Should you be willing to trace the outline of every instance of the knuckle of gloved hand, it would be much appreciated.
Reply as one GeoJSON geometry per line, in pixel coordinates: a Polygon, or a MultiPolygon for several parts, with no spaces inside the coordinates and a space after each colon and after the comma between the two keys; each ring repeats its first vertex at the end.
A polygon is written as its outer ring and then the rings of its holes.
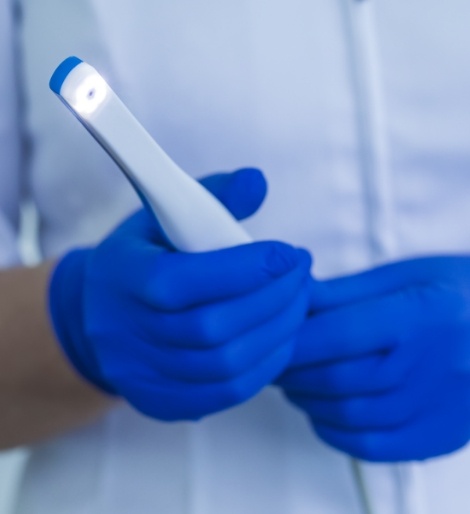
{"type": "Polygon", "coordinates": [[[351,373],[347,371],[343,370],[339,370],[336,366],[332,366],[324,372],[322,388],[326,394],[333,396],[341,395],[348,391],[348,384],[352,383],[351,377],[351,373]]]}
{"type": "Polygon", "coordinates": [[[154,391],[146,384],[135,384],[129,393],[123,395],[129,403],[141,413],[151,418],[166,422],[197,421],[207,414],[212,412],[209,398],[202,398],[198,401],[190,401],[194,399],[179,387],[176,391],[169,386],[159,391],[159,396],[156,397],[154,391]]]}
{"type": "Polygon", "coordinates": [[[367,416],[367,410],[363,400],[360,398],[355,398],[353,399],[339,401],[337,406],[336,413],[337,423],[342,426],[349,428],[356,428],[364,426],[367,416]]]}
{"type": "Polygon", "coordinates": [[[470,299],[460,287],[446,283],[437,282],[426,286],[414,288],[408,292],[414,307],[410,311],[413,315],[414,329],[413,333],[402,334],[402,346],[409,346],[410,341],[418,342],[438,337],[454,340],[470,336],[470,299]]]}
{"type": "Polygon", "coordinates": [[[220,404],[225,408],[236,406],[246,401],[256,393],[252,391],[247,381],[239,377],[225,382],[220,390],[220,404]]]}
{"type": "Polygon", "coordinates": [[[144,297],[151,299],[152,305],[156,308],[163,311],[177,311],[184,307],[183,298],[186,285],[179,275],[174,272],[171,263],[172,254],[167,254],[157,257],[155,265],[151,271],[151,275],[144,285],[144,297]]]}
{"type": "Polygon", "coordinates": [[[171,406],[158,406],[154,404],[148,404],[139,409],[142,413],[154,419],[170,423],[173,423],[185,421],[198,421],[206,414],[201,412],[201,406],[199,405],[190,406],[187,404],[182,404],[178,406],[173,405],[171,406]]]}
{"type": "Polygon", "coordinates": [[[222,347],[217,353],[217,356],[214,362],[214,367],[217,371],[218,376],[224,380],[231,380],[242,374],[245,370],[246,365],[245,360],[240,358],[239,352],[234,351],[231,345],[227,344],[222,347]]]}
{"type": "Polygon", "coordinates": [[[228,330],[224,321],[224,319],[217,310],[208,307],[200,309],[192,318],[191,330],[194,340],[198,342],[203,346],[212,347],[221,345],[229,340],[228,330]]]}
{"type": "Polygon", "coordinates": [[[292,325],[294,332],[297,332],[302,326],[306,320],[310,307],[310,299],[309,284],[308,286],[309,279],[307,278],[301,282],[300,286],[300,290],[293,302],[287,308],[293,305],[293,311],[291,316],[289,320],[292,325]]]}
{"type": "Polygon", "coordinates": [[[264,257],[260,263],[259,268],[261,273],[271,278],[276,278],[295,270],[302,262],[307,269],[305,262],[309,258],[307,252],[298,250],[291,246],[280,242],[272,242],[270,243],[264,243],[266,246],[264,257]]]}
{"type": "Polygon", "coordinates": [[[319,438],[329,445],[338,450],[345,453],[350,456],[362,460],[372,462],[379,462],[384,461],[385,453],[387,450],[387,441],[382,437],[373,432],[352,432],[345,430],[332,430],[324,425],[317,423],[311,419],[312,426],[319,438]]]}
{"type": "Polygon", "coordinates": [[[460,287],[442,282],[432,282],[434,283],[409,288],[404,291],[410,310],[419,324],[429,326],[430,324],[436,326],[470,319],[469,304],[470,299],[460,287]]]}
{"type": "Polygon", "coordinates": [[[106,343],[110,339],[121,339],[122,335],[117,331],[123,327],[120,324],[108,322],[108,317],[102,313],[101,309],[86,309],[83,318],[83,334],[86,341],[92,341],[96,346],[97,342],[101,345],[106,343]]]}
{"type": "Polygon", "coordinates": [[[349,427],[357,429],[384,428],[398,426],[405,422],[409,418],[409,413],[404,409],[398,408],[381,408],[381,406],[364,399],[355,399],[350,406],[350,410],[349,427]]]}
{"type": "Polygon", "coordinates": [[[387,443],[379,440],[374,433],[361,433],[356,436],[347,451],[349,453],[353,456],[362,460],[372,462],[378,462],[384,460],[384,449],[383,445],[387,443]]]}
{"type": "Polygon", "coordinates": [[[444,453],[449,453],[456,450],[462,448],[467,445],[470,440],[470,421],[469,410],[465,414],[465,419],[455,430],[452,437],[449,441],[447,451],[444,453]]]}
{"type": "Polygon", "coordinates": [[[368,377],[364,377],[364,380],[368,380],[370,384],[372,384],[377,392],[383,392],[393,390],[403,386],[409,377],[410,369],[415,361],[414,356],[406,354],[408,355],[400,355],[395,358],[392,354],[385,358],[390,360],[383,365],[376,368],[368,377]]]}
{"type": "Polygon", "coordinates": [[[449,328],[459,330],[468,334],[470,331],[470,293],[468,293],[462,289],[450,289],[448,288],[446,292],[445,302],[439,305],[443,319],[443,321],[449,328]]]}
{"type": "MultiPolygon", "coordinates": [[[[310,400],[308,396],[304,394],[294,393],[290,393],[286,392],[286,395],[290,402],[302,411],[308,414],[312,420],[317,420],[316,414],[311,407],[310,400]]],[[[319,422],[323,420],[318,419],[319,422]]]]}
{"type": "Polygon", "coordinates": [[[396,408],[388,406],[383,409],[380,404],[376,404],[366,399],[359,398],[349,401],[344,414],[344,420],[345,426],[353,429],[386,428],[398,427],[407,421],[410,417],[412,413],[407,409],[400,406],[396,408]]]}

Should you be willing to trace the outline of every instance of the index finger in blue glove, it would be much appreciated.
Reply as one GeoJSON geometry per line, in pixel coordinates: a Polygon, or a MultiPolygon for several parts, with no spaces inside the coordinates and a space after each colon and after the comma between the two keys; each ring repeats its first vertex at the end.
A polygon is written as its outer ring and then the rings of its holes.
{"type": "Polygon", "coordinates": [[[412,304],[406,292],[400,292],[395,294],[360,303],[348,305],[335,309],[321,312],[309,318],[305,323],[299,333],[297,342],[290,368],[306,366],[313,364],[325,363],[360,357],[379,352],[389,351],[395,348],[407,334],[407,327],[410,323],[410,311],[412,304]]]}
{"type": "Polygon", "coordinates": [[[311,309],[315,311],[334,308],[339,306],[362,301],[379,296],[387,295],[407,287],[433,283],[452,280],[453,276],[460,276],[463,270],[467,274],[464,262],[458,258],[452,258],[452,272],[449,276],[449,258],[437,257],[420,258],[388,264],[360,273],[324,281],[312,280],[310,286],[311,309]]]}
{"type": "MultiPolygon", "coordinates": [[[[371,296],[350,305],[350,296],[344,305],[320,312],[319,318],[326,314],[350,312],[355,314],[354,321],[362,330],[353,327],[353,339],[348,341],[348,333],[337,331],[331,322],[323,342],[328,342],[339,333],[346,351],[352,342],[361,351],[380,347],[380,341],[393,341],[392,347],[384,357],[389,363],[391,372],[403,365],[411,372],[403,376],[402,383],[391,393],[376,391],[370,397],[349,395],[344,399],[323,400],[311,393],[307,366],[296,378],[296,392],[287,395],[309,414],[320,436],[330,444],[357,457],[378,461],[392,461],[428,458],[456,450],[470,439],[469,352],[470,258],[462,256],[420,259],[412,263],[399,263],[379,270],[384,284],[393,288],[392,293],[385,293],[386,289],[363,288],[371,296]],[[300,378],[305,379],[304,391],[301,390],[300,378]],[[398,283],[402,286],[401,290],[393,290],[398,283]],[[417,272],[407,275],[413,266],[417,272]],[[360,343],[362,337],[367,344],[360,343]]],[[[354,361],[350,360],[349,375],[340,386],[347,386],[347,381],[354,388],[361,380],[354,385],[354,361]]],[[[340,355],[341,345],[336,345],[335,352],[325,356],[333,359],[330,370],[339,364],[344,368],[344,364],[333,358],[340,355]]],[[[305,347],[310,351],[316,340],[313,336],[305,347]]],[[[338,326],[349,321],[340,315],[337,319],[338,326]]],[[[355,362],[363,362],[357,354],[355,362]]],[[[319,357],[311,353],[308,358],[319,357]]],[[[371,376],[371,391],[374,377],[371,376]]],[[[315,366],[310,369],[315,374],[315,366]]]]}
{"type": "MultiPolygon", "coordinates": [[[[195,308],[187,308],[170,312],[160,312],[152,306],[141,311],[136,321],[141,331],[151,341],[155,338],[155,334],[159,333],[158,344],[165,344],[173,347],[194,348],[204,348],[221,345],[256,327],[269,322],[283,311],[306,287],[305,283],[308,277],[310,261],[307,253],[301,253],[298,265],[291,271],[248,294],[235,295],[228,299],[208,303],[196,302],[195,308]]],[[[231,283],[225,284],[221,282],[227,277],[221,277],[217,282],[217,287],[221,289],[225,287],[227,292],[231,283]]],[[[202,297],[213,286],[209,282],[204,293],[195,290],[192,295],[202,297]]],[[[180,286],[176,282],[175,287],[180,286]]]]}
{"type": "MultiPolygon", "coordinates": [[[[147,377],[141,375],[142,371],[138,366],[136,372],[142,379],[124,383],[125,389],[122,393],[130,403],[143,413],[157,419],[167,421],[190,420],[197,420],[207,415],[221,411],[242,403],[261,391],[265,386],[271,384],[287,365],[292,351],[292,342],[290,341],[282,346],[277,348],[255,367],[250,369],[244,374],[226,382],[218,383],[188,384],[160,375],[154,371],[147,377]]],[[[111,377],[112,382],[120,382],[111,377]]],[[[117,391],[121,392],[118,385],[117,391]]]]}
{"type": "Polygon", "coordinates": [[[327,398],[334,399],[345,398],[393,390],[401,385],[410,371],[411,363],[408,359],[400,357],[404,352],[402,348],[397,348],[392,352],[378,353],[355,359],[351,359],[329,363],[297,368],[290,368],[276,381],[287,393],[292,394],[306,395],[318,398],[327,398]]]}
{"type": "Polygon", "coordinates": [[[342,398],[328,398],[313,396],[306,394],[288,394],[289,399],[305,411],[313,422],[317,422],[350,431],[393,428],[404,424],[410,421],[435,402],[436,395],[440,394],[438,381],[429,383],[423,379],[418,366],[415,371],[415,375],[395,389],[383,392],[342,398]]]}
{"type": "Polygon", "coordinates": [[[126,250],[127,256],[121,256],[134,268],[133,279],[128,285],[131,289],[129,293],[153,308],[168,312],[177,311],[254,292],[299,267],[308,271],[311,261],[309,254],[305,251],[280,242],[259,242],[216,251],[192,254],[162,252],[156,247],[149,246],[135,251],[130,244],[126,250]]]}

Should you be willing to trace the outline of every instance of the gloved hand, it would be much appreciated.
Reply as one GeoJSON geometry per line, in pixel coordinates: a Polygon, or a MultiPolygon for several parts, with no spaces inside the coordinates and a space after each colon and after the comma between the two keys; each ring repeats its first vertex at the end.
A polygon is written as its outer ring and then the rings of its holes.
{"type": "MultiPolygon", "coordinates": [[[[261,242],[218,251],[194,254],[173,252],[163,246],[165,241],[152,216],[141,210],[122,224],[97,247],[72,251],[61,260],[54,271],[50,288],[50,309],[58,340],[76,369],[91,382],[109,393],[121,396],[143,413],[161,420],[193,420],[238,404],[255,395],[282,372],[292,356],[294,336],[305,319],[308,306],[309,253],[279,242],[261,242]]],[[[235,173],[210,177],[204,183],[239,218],[247,216],[257,209],[264,197],[267,184],[258,170],[246,169],[235,173]]]]}
{"type": "Polygon", "coordinates": [[[454,451],[466,444],[470,438],[470,257],[435,257],[400,262],[357,275],[323,282],[313,281],[311,285],[312,313],[300,333],[290,368],[278,381],[289,399],[308,414],[318,435],[332,446],[356,457],[372,461],[404,461],[429,458],[454,451]]]}

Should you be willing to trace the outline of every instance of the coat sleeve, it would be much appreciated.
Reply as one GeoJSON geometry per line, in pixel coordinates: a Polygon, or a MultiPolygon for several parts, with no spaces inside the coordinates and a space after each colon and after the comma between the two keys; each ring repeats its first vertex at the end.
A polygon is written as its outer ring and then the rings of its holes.
{"type": "Polygon", "coordinates": [[[17,71],[15,49],[15,14],[12,0],[5,0],[0,3],[0,269],[18,264],[20,260],[18,246],[19,219],[21,190],[21,179],[20,175],[22,146],[20,133],[19,84],[17,71]]]}

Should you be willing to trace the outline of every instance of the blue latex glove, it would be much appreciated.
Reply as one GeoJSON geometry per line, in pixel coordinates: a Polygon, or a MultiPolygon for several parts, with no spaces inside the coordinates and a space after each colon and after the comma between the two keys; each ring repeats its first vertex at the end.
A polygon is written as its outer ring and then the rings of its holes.
{"type": "MultiPolygon", "coordinates": [[[[53,274],[50,290],[50,310],[58,339],[73,365],[88,380],[107,392],[121,396],[143,413],[161,420],[194,420],[241,403],[256,394],[282,372],[292,356],[295,334],[305,319],[308,308],[308,283],[311,260],[308,253],[279,242],[261,242],[213,252],[193,254],[173,252],[163,247],[164,238],[151,215],[142,210],[127,220],[95,248],[72,251],[60,261],[53,274]]],[[[204,182],[240,219],[256,210],[264,198],[266,183],[258,170],[246,169],[235,173],[210,177],[204,182]]]]}
{"type": "Polygon", "coordinates": [[[308,414],[318,435],[329,444],[356,457],[373,461],[403,461],[429,458],[454,451],[466,444],[470,438],[470,257],[435,257],[400,262],[357,275],[324,282],[312,282],[311,288],[313,313],[302,329],[290,368],[278,381],[291,401],[308,414]]]}

